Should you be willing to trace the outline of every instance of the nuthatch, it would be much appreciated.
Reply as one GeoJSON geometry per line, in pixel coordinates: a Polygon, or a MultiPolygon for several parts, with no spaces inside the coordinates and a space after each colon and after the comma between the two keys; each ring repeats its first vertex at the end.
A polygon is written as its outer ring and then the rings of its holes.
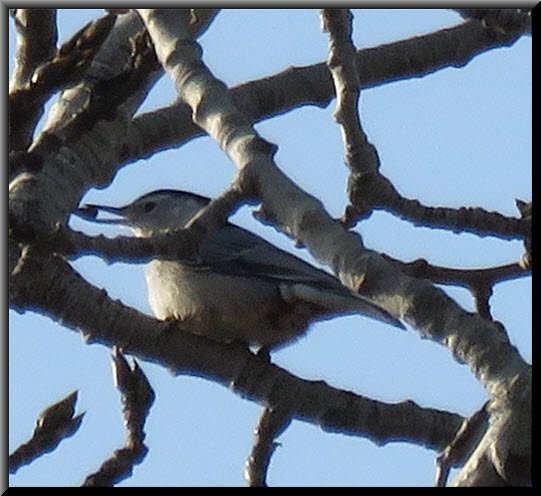
{"type": "MultiPolygon", "coordinates": [[[[220,341],[238,341],[268,349],[279,347],[304,335],[312,322],[331,318],[338,315],[357,313],[403,328],[402,324],[385,310],[345,287],[337,278],[274,246],[260,237],[232,223],[228,223],[221,228],[210,233],[203,241],[195,257],[176,261],[155,259],[146,265],[146,278],[150,306],[159,320],[176,319],[189,322],[192,331],[220,341]]],[[[180,190],[159,190],[144,195],[124,207],[89,205],[79,210],[80,215],[95,209],[118,215],[113,219],[93,219],[98,222],[128,225],[138,237],[149,237],[172,229],[184,227],[202,209],[210,202],[209,198],[180,190]]]]}

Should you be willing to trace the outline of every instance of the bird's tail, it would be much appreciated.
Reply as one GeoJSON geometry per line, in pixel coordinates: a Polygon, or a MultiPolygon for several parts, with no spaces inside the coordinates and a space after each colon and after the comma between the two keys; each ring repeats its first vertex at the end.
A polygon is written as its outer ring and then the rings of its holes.
{"type": "Polygon", "coordinates": [[[358,313],[392,325],[401,329],[406,329],[403,324],[386,310],[374,303],[359,295],[351,293],[336,293],[331,291],[304,284],[294,284],[280,287],[282,297],[287,301],[302,300],[319,306],[328,309],[330,317],[337,314],[353,314],[358,313]]]}

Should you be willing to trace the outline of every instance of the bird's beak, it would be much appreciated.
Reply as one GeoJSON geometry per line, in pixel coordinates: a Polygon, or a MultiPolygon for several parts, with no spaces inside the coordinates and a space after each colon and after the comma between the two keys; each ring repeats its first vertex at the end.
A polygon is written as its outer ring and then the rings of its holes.
{"type": "Polygon", "coordinates": [[[91,204],[87,204],[73,211],[74,214],[86,220],[98,223],[111,224],[128,225],[129,222],[125,215],[125,209],[121,207],[116,207],[91,204]],[[119,217],[117,218],[98,218],[99,211],[110,213],[119,217]]]}

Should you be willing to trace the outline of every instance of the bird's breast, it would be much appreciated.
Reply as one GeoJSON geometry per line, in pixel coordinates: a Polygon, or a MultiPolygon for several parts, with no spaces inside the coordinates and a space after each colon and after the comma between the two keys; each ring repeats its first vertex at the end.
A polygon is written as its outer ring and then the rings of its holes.
{"type": "Polygon", "coordinates": [[[149,302],[156,317],[162,320],[174,318],[185,321],[189,331],[222,341],[236,340],[263,346],[275,346],[292,340],[304,333],[314,313],[314,307],[287,303],[281,297],[279,287],[275,282],[262,279],[228,275],[205,269],[198,269],[176,262],[155,260],[148,264],[146,268],[149,302]]]}

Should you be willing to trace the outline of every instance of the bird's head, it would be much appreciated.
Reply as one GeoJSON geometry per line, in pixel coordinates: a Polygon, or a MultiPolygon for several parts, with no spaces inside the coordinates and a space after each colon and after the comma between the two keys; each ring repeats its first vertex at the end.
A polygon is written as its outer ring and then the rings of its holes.
{"type": "Polygon", "coordinates": [[[156,232],[163,232],[169,229],[179,228],[183,227],[202,209],[210,202],[209,198],[189,192],[178,190],[163,189],[148,193],[140,197],[131,203],[121,207],[117,207],[93,204],[87,204],[73,212],[84,219],[99,223],[116,224],[130,227],[138,237],[147,237],[156,232]],[[102,211],[116,216],[111,218],[102,218],[98,216],[102,211]]]}

